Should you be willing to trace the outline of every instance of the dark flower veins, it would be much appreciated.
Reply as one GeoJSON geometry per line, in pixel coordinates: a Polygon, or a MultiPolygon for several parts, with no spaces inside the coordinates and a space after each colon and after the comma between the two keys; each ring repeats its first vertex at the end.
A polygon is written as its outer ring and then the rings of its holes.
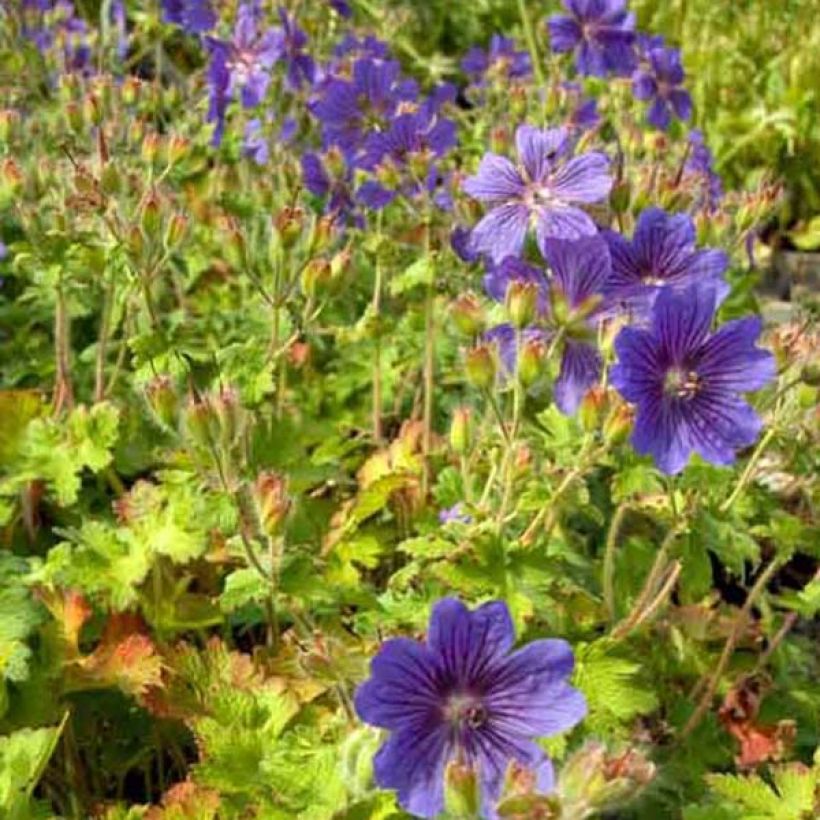
{"type": "Polygon", "coordinates": [[[481,783],[483,816],[492,816],[508,764],[515,762],[539,772],[539,784],[544,791],[551,787],[551,767],[532,737],[564,731],[584,717],[586,706],[582,695],[566,683],[574,665],[570,646],[561,640],[538,640],[513,653],[514,631],[507,606],[500,602],[489,603],[471,612],[455,599],[443,599],[434,608],[426,644],[403,638],[387,641],[371,664],[371,678],[356,691],[356,709],[364,721],[393,731],[373,762],[377,781],[382,787],[395,789],[405,810],[423,817],[434,817],[444,806],[444,775],[446,763],[457,760],[476,769],[481,783]]]}

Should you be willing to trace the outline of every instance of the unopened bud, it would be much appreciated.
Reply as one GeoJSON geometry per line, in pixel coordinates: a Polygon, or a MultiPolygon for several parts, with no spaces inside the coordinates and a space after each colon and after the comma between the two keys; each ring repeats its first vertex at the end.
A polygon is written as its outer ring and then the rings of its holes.
{"type": "Polygon", "coordinates": [[[470,409],[466,407],[459,407],[455,409],[450,429],[450,445],[454,452],[460,455],[466,455],[470,448],[472,439],[472,414],[470,409]]]}
{"type": "Polygon", "coordinates": [[[184,238],[188,229],[188,219],[183,213],[175,213],[170,218],[166,232],[165,244],[167,248],[175,248],[184,238]]]}
{"type": "Polygon", "coordinates": [[[4,202],[18,194],[22,188],[24,180],[23,174],[19,166],[13,159],[7,157],[0,166],[0,203],[4,202]]]}
{"type": "Polygon", "coordinates": [[[150,132],[143,137],[140,149],[143,160],[148,164],[153,165],[157,159],[161,145],[161,137],[155,132],[150,132]]]}
{"type": "Polygon", "coordinates": [[[209,449],[213,447],[216,436],[216,430],[218,423],[213,410],[207,398],[201,400],[191,399],[186,407],[185,416],[185,430],[193,443],[204,449],[209,449]]]}
{"type": "Polygon", "coordinates": [[[458,331],[464,335],[472,338],[482,332],[486,324],[486,320],[483,308],[478,298],[472,293],[468,292],[457,297],[450,306],[450,315],[458,331]]]}
{"type": "Polygon", "coordinates": [[[100,184],[103,192],[110,195],[119,193],[122,186],[122,178],[119,170],[115,162],[109,162],[104,167],[101,174],[100,184]]]}
{"type": "Polygon", "coordinates": [[[485,343],[479,345],[467,352],[465,363],[466,374],[469,383],[480,389],[491,389],[495,382],[497,367],[495,351],[491,345],[485,343]]]}
{"type": "Polygon", "coordinates": [[[530,324],[536,316],[537,309],[538,289],[537,283],[515,280],[508,285],[505,302],[508,317],[512,325],[519,330],[530,324]]]}
{"type": "Polygon", "coordinates": [[[350,249],[346,248],[333,255],[330,264],[330,274],[332,282],[337,282],[349,269],[352,256],[350,249]]]}
{"type": "Polygon", "coordinates": [[[124,104],[128,106],[134,105],[139,99],[141,91],[142,82],[137,78],[132,75],[128,75],[124,80],[121,86],[121,98],[124,104]]]}
{"type": "Polygon", "coordinates": [[[128,249],[131,254],[135,259],[139,259],[142,255],[145,245],[145,239],[141,228],[136,225],[132,225],[128,232],[126,241],[128,249]]]}
{"type": "Polygon", "coordinates": [[[282,247],[288,249],[292,247],[302,234],[304,226],[304,211],[298,207],[292,208],[286,207],[276,216],[274,224],[282,247]]]}
{"type": "Polygon", "coordinates": [[[0,142],[4,143],[8,143],[12,141],[16,135],[20,119],[19,115],[15,110],[7,110],[0,111],[0,142]]]}
{"type": "Polygon", "coordinates": [[[215,411],[220,433],[220,439],[226,450],[232,447],[244,430],[244,412],[241,406],[238,393],[234,388],[226,386],[221,388],[213,399],[212,404],[215,411]]]}
{"type": "Polygon", "coordinates": [[[801,370],[800,377],[804,384],[814,387],[820,387],[820,363],[812,362],[805,365],[801,370]]]}
{"type": "Polygon", "coordinates": [[[625,440],[632,426],[633,420],[633,413],[630,407],[626,404],[621,402],[615,405],[608,414],[604,422],[603,429],[604,438],[607,443],[612,445],[621,443],[625,440]]]}
{"type": "Polygon", "coordinates": [[[175,429],[177,425],[179,405],[179,400],[172,381],[168,375],[159,375],[145,386],[145,394],[150,408],[157,421],[163,426],[170,429],[175,429]]]}
{"type": "Polygon", "coordinates": [[[273,472],[266,471],[259,474],[256,479],[253,486],[253,494],[261,527],[267,535],[273,537],[279,533],[289,511],[291,503],[287,491],[287,483],[285,478],[273,472]]]}
{"type": "Polygon", "coordinates": [[[301,275],[301,281],[303,292],[309,296],[314,296],[322,291],[330,283],[332,275],[331,264],[325,259],[320,256],[309,261],[302,270],[301,275]]]}
{"type": "Polygon", "coordinates": [[[83,116],[85,121],[95,126],[101,125],[103,118],[103,111],[101,101],[95,94],[91,93],[85,96],[83,103],[83,116]]]}
{"type": "Polygon", "coordinates": [[[490,150],[495,153],[502,154],[508,153],[511,142],[511,137],[509,129],[505,126],[499,126],[492,129],[490,135],[490,150]]]}
{"type": "Polygon", "coordinates": [[[135,119],[130,122],[128,132],[129,140],[133,146],[139,145],[141,148],[145,136],[146,126],[144,121],[140,119],[135,119]]]}
{"type": "Polygon", "coordinates": [[[520,383],[525,387],[531,386],[542,374],[547,352],[547,346],[543,339],[535,338],[524,341],[520,348],[518,356],[518,368],[517,373],[520,383]]]}
{"type": "Polygon", "coordinates": [[[144,201],[141,213],[141,224],[145,233],[149,238],[153,238],[157,236],[161,223],[161,203],[156,193],[152,191],[144,201]]]}
{"type": "Polygon", "coordinates": [[[401,183],[401,173],[397,166],[388,157],[378,165],[376,169],[375,175],[379,183],[385,188],[389,190],[394,190],[400,187],[401,183]]]}
{"type": "Polygon", "coordinates": [[[67,122],[70,129],[77,135],[82,134],[84,130],[84,119],[83,108],[76,102],[72,100],[65,103],[65,113],[67,122]]]}
{"type": "Polygon", "coordinates": [[[173,134],[168,141],[166,148],[168,165],[173,165],[183,160],[188,154],[192,145],[189,140],[179,135],[173,134]]]}
{"type": "Polygon", "coordinates": [[[447,766],[445,777],[445,808],[449,816],[460,818],[471,818],[480,816],[481,800],[480,781],[473,766],[455,761],[447,766]]]}
{"type": "Polygon", "coordinates": [[[615,214],[625,214],[629,209],[632,194],[631,183],[627,180],[621,180],[614,185],[611,191],[610,198],[610,207],[615,214]]]}
{"type": "Polygon", "coordinates": [[[597,430],[602,421],[607,404],[607,390],[597,384],[587,391],[580,404],[579,411],[579,417],[583,427],[586,432],[591,432],[597,430]]]}

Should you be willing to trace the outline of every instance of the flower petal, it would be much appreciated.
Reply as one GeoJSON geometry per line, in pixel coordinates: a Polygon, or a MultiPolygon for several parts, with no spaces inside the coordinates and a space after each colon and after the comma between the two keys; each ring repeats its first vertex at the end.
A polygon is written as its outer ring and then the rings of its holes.
{"type": "Polygon", "coordinates": [[[506,257],[519,255],[523,247],[530,220],[530,213],[524,204],[512,203],[499,206],[488,212],[472,230],[472,248],[474,252],[487,253],[494,261],[499,262],[506,257]]]}
{"type": "Polygon", "coordinates": [[[553,158],[562,152],[566,145],[568,135],[565,129],[557,128],[544,130],[526,125],[518,126],[515,137],[518,156],[526,171],[530,181],[541,182],[545,180],[551,168],[553,158]]]}
{"type": "Polygon", "coordinates": [[[371,677],[359,686],[355,695],[356,712],[363,721],[379,727],[393,729],[409,725],[417,726],[435,722],[439,705],[436,676],[438,667],[435,655],[422,643],[405,638],[397,638],[386,641],[371,662],[371,677]]]}
{"type": "Polygon", "coordinates": [[[591,236],[579,241],[570,241],[551,239],[545,239],[541,246],[542,253],[552,271],[554,279],[566,299],[573,308],[577,307],[591,296],[601,292],[611,273],[609,248],[602,236],[591,236]]]}
{"type": "Polygon", "coordinates": [[[714,286],[704,284],[680,290],[666,288],[661,291],[653,307],[653,331],[668,359],[668,364],[681,366],[688,363],[690,358],[705,340],[714,316],[716,305],[716,291],[714,286]]]}
{"type": "Polygon", "coordinates": [[[553,52],[562,53],[572,51],[581,41],[582,34],[581,29],[577,21],[568,16],[560,15],[554,15],[549,18],[547,23],[550,37],[550,47],[553,52]]]}
{"type": "Polygon", "coordinates": [[[458,599],[446,598],[438,602],[432,612],[428,634],[428,646],[436,656],[441,667],[451,681],[471,682],[505,655],[513,645],[515,637],[513,624],[507,605],[500,601],[491,602],[483,605],[471,612],[458,599]]]}
{"type": "Polygon", "coordinates": [[[773,355],[767,351],[754,346],[761,333],[762,323],[759,317],[748,317],[726,323],[705,342],[700,351],[697,372],[706,387],[742,393],[761,389],[776,377],[776,365],[773,355]]]}
{"type": "Polygon", "coordinates": [[[463,181],[463,189],[468,195],[481,201],[496,202],[520,198],[525,186],[518,171],[508,158],[488,152],[482,159],[477,174],[463,181]]]}
{"type": "Polygon", "coordinates": [[[683,416],[678,404],[659,397],[642,402],[638,407],[632,439],[632,443],[636,451],[641,454],[651,454],[658,468],[670,475],[680,472],[687,464],[692,448],[690,437],[690,428],[683,416]]]}
{"type": "Polygon", "coordinates": [[[552,239],[567,240],[579,240],[596,234],[597,227],[591,217],[583,211],[574,207],[541,207],[537,213],[536,232],[539,247],[544,256],[547,241],[552,239]]]}
{"type": "Polygon", "coordinates": [[[485,679],[486,694],[483,702],[489,713],[489,724],[497,735],[505,737],[519,735],[523,737],[546,736],[567,730],[583,719],[587,711],[586,702],[582,694],[566,682],[573,669],[574,661],[572,649],[565,640],[545,639],[532,642],[511,655],[485,679]]]}
{"type": "Polygon", "coordinates": [[[577,410],[585,394],[599,380],[602,361],[598,350],[592,345],[572,341],[565,344],[562,357],[560,371],[555,384],[554,393],[556,404],[560,411],[566,415],[573,415],[577,410]]]}
{"type": "Polygon", "coordinates": [[[550,180],[548,187],[551,194],[567,203],[579,202],[584,203],[596,203],[606,198],[611,190],[613,181],[609,171],[609,158],[599,152],[589,152],[573,158],[562,167],[557,170],[550,180]]]}
{"type": "Polygon", "coordinates": [[[408,812],[421,818],[433,818],[444,810],[444,772],[449,752],[446,727],[440,726],[425,734],[410,730],[396,732],[384,744],[374,758],[374,772],[376,781],[381,788],[397,790],[399,804],[408,812]]]}

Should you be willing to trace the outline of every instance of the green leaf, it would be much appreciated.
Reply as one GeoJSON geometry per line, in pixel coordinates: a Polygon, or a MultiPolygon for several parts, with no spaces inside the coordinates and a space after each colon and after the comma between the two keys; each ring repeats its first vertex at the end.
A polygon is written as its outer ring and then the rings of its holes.
{"type": "Polygon", "coordinates": [[[54,728],[23,729],[4,737],[0,737],[0,806],[3,817],[24,819],[31,816],[29,802],[32,793],[53,752],[62,729],[62,725],[54,728]]]}
{"type": "Polygon", "coordinates": [[[414,262],[402,272],[391,278],[389,286],[390,295],[396,296],[422,285],[429,285],[433,282],[435,269],[433,261],[429,256],[423,256],[414,262]]]}
{"type": "Polygon", "coordinates": [[[579,646],[576,653],[577,663],[574,682],[584,693],[588,701],[591,726],[613,728],[632,719],[639,714],[647,714],[655,710],[658,704],[657,695],[640,680],[641,664],[619,654],[619,650],[606,638],[593,643],[579,646]]]}

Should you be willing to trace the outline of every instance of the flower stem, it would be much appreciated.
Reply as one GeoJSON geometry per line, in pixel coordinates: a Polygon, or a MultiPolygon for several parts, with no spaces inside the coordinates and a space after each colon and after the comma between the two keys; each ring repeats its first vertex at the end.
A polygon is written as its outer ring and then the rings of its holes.
{"type": "Polygon", "coordinates": [[[602,584],[605,607],[610,624],[614,621],[615,615],[614,580],[615,554],[618,539],[626,514],[631,510],[631,505],[626,502],[622,502],[617,509],[611,520],[607,536],[603,564],[603,575],[602,584]]]}
{"type": "Polygon", "coordinates": [[[733,491],[720,507],[720,511],[724,513],[728,512],[742,493],[749,482],[758,463],[763,453],[775,435],[775,429],[772,425],[761,439],[749,460],[733,491]]]}
{"type": "Polygon", "coordinates": [[[430,266],[430,273],[425,302],[425,336],[423,370],[423,424],[422,447],[423,463],[422,486],[422,498],[426,498],[430,484],[430,456],[432,440],[432,427],[435,360],[435,268],[431,257],[430,214],[425,217],[424,240],[424,252],[430,266]]]}
{"type": "Polygon", "coordinates": [[[372,302],[372,311],[376,327],[376,333],[372,365],[372,426],[374,443],[378,445],[382,440],[383,433],[382,426],[382,369],[381,356],[382,352],[380,322],[382,285],[382,266],[378,255],[375,262],[375,278],[372,302]]]}
{"type": "Polygon", "coordinates": [[[519,13],[532,63],[534,75],[539,86],[545,86],[545,78],[537,46],[534,29],[526,5],[526,0],[518,0],[518,5],[519,13]]]}

